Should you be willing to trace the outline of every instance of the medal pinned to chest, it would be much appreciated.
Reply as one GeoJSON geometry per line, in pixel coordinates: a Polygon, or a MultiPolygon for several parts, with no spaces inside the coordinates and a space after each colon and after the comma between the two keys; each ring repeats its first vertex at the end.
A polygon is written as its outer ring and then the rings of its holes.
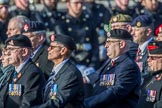
{"type": "Polygon", "coordinates": [[[100,78],[100,86],[104,86],[108,87],[114,85],[115,79],[115,74],[103,74],[105,75],[101,75],[100,78]]]}
{"type": "Polygon", "coordinates": [[[20,84],[9,84],[9,95],[12,96],[21,96],[22,94],[22,85],[20,84]]]}
{"type": "Polygon", "coordinates": [[[58,84],[52,84],[50,91],[50,98],[54,100],[56,97],[56,95],[58,91],[58,84]]]}
{"type": "Polygon", "coordinates": [[[146,101],[150,102],[154,102],[156,98],[157,91],[155,90],[148,90],[147,93],[146,101]]]}

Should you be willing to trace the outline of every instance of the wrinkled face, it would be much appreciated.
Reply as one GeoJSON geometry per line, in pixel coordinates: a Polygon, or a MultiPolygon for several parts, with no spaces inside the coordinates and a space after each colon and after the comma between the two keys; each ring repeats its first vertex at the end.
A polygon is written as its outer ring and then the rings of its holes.
{"type": "Polygon", "coordinates": [[[49,47],[48,50],[48,59],[52,61],[54,61],[61,58],[62,57],[61,50],[64,46],[63,45],[56,42],[51,42],[49,47]]]}
{"type": "Polygon", "coordinates": [[[57,0],[44,0],[44,2],[46,5],[47,6],[52,8],[56,8],[57,2],[57,0]]]}
{"type": "Polygon", "coordinates": [[[83,2],[83,0],[70,0],[67,5],[68,9],[71,14],[78,15],[82,12],[83,2]]]}
{"type": "Polygon", "coordinates": [[[121,51],[120,46],[120,40],[118,39],[107,38],[105,46],[107,50],[107,56],[112,59],[118,57],[120,54],[120,49],[121,51]]]}
{"type": "Polygon", "coordinates": [[[41,40],[41,35],[39,34],[34,33],[30,32],[26,33],[22,33],[25,35],[29,38],[32,44],[32,48],[35,50],[40,44],[41,40]]]}
{"type": "Polygon", "coordinates": [[[145,42],[147,39],[147,34],[146,36],[147,32],[146,28],[142,27],[132,27],[132,33],[131,33],[133,37],[133,41],[136,43],[140,44],[145,42]]]}
{"type": "Polygon", "coordinates": [[[158,4],[158,0],[143,0],[143,3],[145,8],[150,10],[153,11],[157,10],[158,4]]]}
{"type": "Polygon", "coordinates": [[[21,31],[19,27],[16,26],[18,25],[16,21],[16,20],[11,21],[13,20],[9,21],[7,30],[6,35],[7,33],[8,37],[10,37],[14,35],[22,33],[21,32],[21,31]]]}
{"type": "Polygon", "coordinates": [[[0,19],[5,20],[7,18],[8,14],[8,5],[0,5],[0,19]]]}
{"type": "Polygon", "coordinates": [[[150,72],[154,72],[160,70],[162,70],[162,55],[153,54],[149,54],[148,58],[147,62],[148,60],[148,69],[150,72]]]}
{"type": "Polygon", "coordinates": [[[17,46],[7,45],[6,50],[8,52],[6,52],[8,56],[9,64],[11,64],[15,66],[19,66],[22,60],[23,52],[22,48],[21,48],[17,46]]]}

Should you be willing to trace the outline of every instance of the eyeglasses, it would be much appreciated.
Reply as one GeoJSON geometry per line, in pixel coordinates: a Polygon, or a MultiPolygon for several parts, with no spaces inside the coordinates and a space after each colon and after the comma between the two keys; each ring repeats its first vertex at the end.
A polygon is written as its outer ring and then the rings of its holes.
{"type": "Polygon", "coordinates": [[[60,49],[64,47],[62,46],[54,46],[50,45],[49,48],[51,49],[60,48],[60,49]]]}
{"type": "Polygon", "coordinates": [[[107,44],[111,45],[113,43],[120,42],[120,40],[107,40],[106,43],[107,44]]]}
{"type": "Polygon", "coordinates": [[[10,48],[5,48],[6,51],[13,51],[21,48],[16,48],[12,47],[14,48],[8,47],[10,48]]]}

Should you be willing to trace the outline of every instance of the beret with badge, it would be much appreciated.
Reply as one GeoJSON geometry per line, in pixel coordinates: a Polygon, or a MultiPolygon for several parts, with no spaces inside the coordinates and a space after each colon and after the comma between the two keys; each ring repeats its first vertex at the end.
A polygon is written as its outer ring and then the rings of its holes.
{"type": "Polygon", "coordinates": [[[131,25],[134,27],[144,27],[151,26],[153,22],[151,16],[145,15],[141,15],[137,17],[136,17],[133,21],[131,25]]]}
{"type": "Polygon", "coordinates": [[[132,36],[131,35],[128,31],[121,29],[113,29],[115,30],[111,30],[109,35],[107,35],[107,38],[122,39],[125,40],[132,40],[132,36]]]}
{"type": "Polygon", "coordinates": [[[66,35],[60,34],[54,34],[49,37],[51,43],[52,42],[58,42],[62,44],[69,49],[73,51],[74,50],[76,50],[76,44],[72,37],[66,35]]]}
{"type": "Polygon", "coordinates": [[[156,28],[155,33],[156,37],[159,33],[162,33],[162,24],[160,25],[156,28]]]}
{"type": "Polygon", "coordinates": [[[117,23],[117,22],[125,22],[125,23],[131,23],[133,20],[131,16],[125,14],[117,14],[117,15],[111,17],[111,19],[110,18],[109,25],[106,24],[104,25],[104,29],[106,32],[109,32],[111,28],[110,28],[110,24],[112,24],[112,23],[117,23]],[[110,28],[110,29],[109,28],[110,28]]]}
{"type": "Polygon", "coordinates": [[[162,41],[151,41],[150,43],[149,41],[147,48],[150,54],[162,54],[162,41]]]}
{"type": "Polygon", "coordinates": [[[33,32],[41,31],[45,31],[45,25],[41,22],[33,21],[29,21],[31,22],[25,23],[23,28],[22,33],[33,32]]]}
{"type": "Polygon", "coordinates": [[[5,47],[8,45],[14,46],[25,47],[32,48],[32,46],[31,42],[28,37],[24,35],[18,34],[19,35],[15,35],[13,36],[8,38],[5,42],[5,47]]]}

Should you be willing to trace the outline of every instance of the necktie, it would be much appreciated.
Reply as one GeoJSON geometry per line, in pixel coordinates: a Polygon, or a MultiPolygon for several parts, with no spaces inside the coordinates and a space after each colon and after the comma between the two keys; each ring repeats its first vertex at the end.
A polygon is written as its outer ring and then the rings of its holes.
{"type": "Polygon", "coordinates": [[[44,92],[44,96],[47,95],[47,94],[49,91],[53,83],[54,75],[55,77],[55,72],[51,72],[51,74],[48,80],[47,79],[47,84],[46,84],[44,92]]]}

